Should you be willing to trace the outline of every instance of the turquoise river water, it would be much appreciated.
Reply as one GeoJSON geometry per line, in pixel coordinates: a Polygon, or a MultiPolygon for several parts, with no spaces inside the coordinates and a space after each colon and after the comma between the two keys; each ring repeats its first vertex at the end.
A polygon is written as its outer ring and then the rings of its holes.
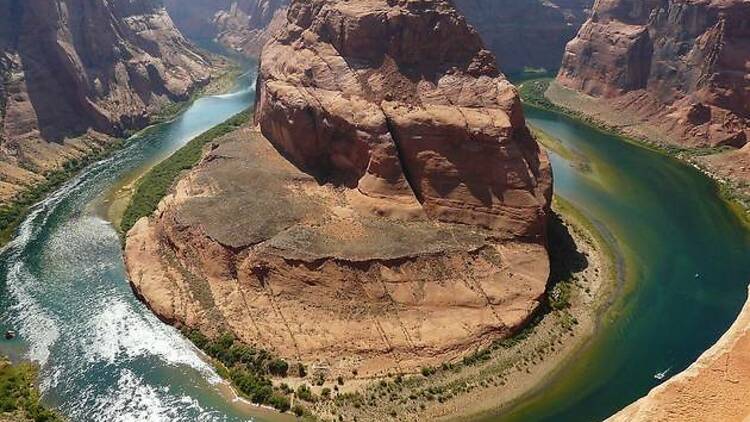
{"type": "MultiPolygon", "coordinates": [[[[246,73],[233,93],[200,99],[174,121],[150,129],[132,139],[112,157],[91,166],[35,208],[18,231],[16,238],[0,253],[0,330],[13,328],[21,334],[13,341],[0,341],[0,353],[38,362],[44,400],[75,421],[239,421],[252,417],[267,421],[269,416],[250,410],[223,394],[217,374],[176,330],[161,323],[134,297],[126,280],[119,236],[95,206],[115,187],[139,170],[169,155],[191,138],[250,106],[254,100],[253,75],[246,73]]],[[[556,192],[579,208],[616,241],[622,257],[624,283],[594,338],[539,389],[493,420],[550,420],[591,421],[606,417],[655,386],[654,373],[671,367],[671,375],[686,367],[728,328],[744,301],[750,274],[750,235],[740,221],[720,199],[714,184],[694,169],[552,113],[528,109],[529,122],[551,134],[587,163],[575,165],[553,154],[556,192]]]]}

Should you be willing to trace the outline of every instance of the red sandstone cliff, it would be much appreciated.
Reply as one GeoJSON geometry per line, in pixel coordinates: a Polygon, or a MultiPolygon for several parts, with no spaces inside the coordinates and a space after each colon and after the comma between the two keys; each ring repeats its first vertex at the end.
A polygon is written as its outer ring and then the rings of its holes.
{"type": "Polygon", "coordinates": [[[344,183],[373,198],[396,198],[419,201],[429,216],[445,221],[481,225],[509,236],[542,236],[549,197],[549,167],[526,127],[517,92],[498,71],[494,58],[449,2],[382,1],[352,2],[333,6],[333,1],[296,2],[289,12],[289,23],[263,51],[259,77],[256,119],[266,137],[289,156],[294,163],[325,180],[344,183]]]}
{"type": "Polygon", "coordinates": [[[581,29],[577,37],[569,43],[557,81],[562,85],[589,95],[608,99],[607,103],[615,110],[633,114],[633,123],[648,126],[657,140],[688,146],[708,146],[725,145],[740,147],[747,143],[750,132],[750,23],[750,2],[739,0],[602,0],[597,3],[592,17],[581,29]]]}
{"type": "Polygon", "coordinates": [[[154,311],[167,320],[215,334],[228,329],[240,339],[289,358],[329,368],[329,376],[382,375],[389,371],[407,372],[460,357],[514,332],[526,322],[542,301],[549,273],[545,229],[552,184],[549,162],[527,130],[516,89],[503,78],[478,36],[447,0],[297,0],[290,5],[285,26],[266,47],[261,58],[256,116],[261,131],[247,127],[215,143],[195,169],[184,176],[152,217],[141,219],[128,234],[125,255],[133,287],[154,311]]]}
{"type": "Polygon", "coordinates": [[[588,17],[594,0],[454,0],[455,5],[466,17],[469,23],[477,29],[487,46],[495,55],[501,68],[507,73],[514,73],[522,71],[526,68],[541,68],[553,71],[558,69],[567,43],[574,38],[578,30],[588,17]]]}
{"type": "Polygon", "coordinates": [[[25,186],[41,179],[44,172],[60,167],[64,162],[99,148],[113,136],[121,136],[126,129],[143,127],[150,114],[169,103],[188,99],[191,90],[209,80],[212,67],[207,58],[188,43],[175,28],[166,12],[153,1],[6,0],[0,3],[0,69],[2,76],[0,95],[0,198],[7,200],[25,186]]]}

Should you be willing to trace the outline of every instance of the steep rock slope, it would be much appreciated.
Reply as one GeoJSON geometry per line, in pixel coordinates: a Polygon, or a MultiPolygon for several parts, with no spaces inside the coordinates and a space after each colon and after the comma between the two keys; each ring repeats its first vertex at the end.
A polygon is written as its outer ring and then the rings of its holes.
{"type": "Polygon", "coordinates": [[[599,98],[605,98],[609,107],[630,117],[627,121],[615,122],[624,126],[641,125],[650,138],[691,147],[727,145],[740,148],[747,143],[750,128],[750,2],[742,0],[602,0],[597,3],[593,16],[581,29],[577,37],[569,43],[557,81],[563,86],[599,98]]]}
{"type": "Polygon", "coordinates": [[[30,183],[41,180],[42,174],[98,148],[114,136],[121,136],[126,129],[142,127],[148,120],[149,115],[168,103],[187,99],[192,89],[209,81],[212,68],[210,61],[187,42],[175,28],[165,10],[152,1],[24,0],[3,0],[0,4],[0,67],[3,82],[0,90],[0,176],[2,187],[0,198],[6,200],[30,183]]]}
{"type": "Polygon", "coordinates": [[[258,56],[262,47],[268,40],[271,34],[285,22],[284,12],[289,0],[165,0],[165,5],[176,24],[188,37],[198,40],[216,40],[225,46],[249,56],[258,56]]]}
{"type": "Polygon", "coordinates": [[[529,0],[525,1],[511,0],[453,0],[456,6],[481,35],[487,46],[495,55],[504,72],[513,73],[522,71],[526,68],[541,68],[552,71],[558,69],[567,43],[574,38],[582,24],[587,20],[594,0],[529,0]]]}
{"type": "Polygon", "coordinates": [[[551,192],[550,164],[526,128],[517,92],[498,71],[493,56],[447,0],[312,0],[291,4],[286,25],[263,50],[255,118],[262,133],[247,127],[212,146],[199,166],[184,177],[151,218],[140,220],[127,236],[126,259],[133,286],[148,305],[164,319],[214,334],[229,329],[239,338],[344,377],[382,375],[389,371],[409,371],[460,357],[519,329],[541,304],[549,272],[545,230],[551,192]]]}

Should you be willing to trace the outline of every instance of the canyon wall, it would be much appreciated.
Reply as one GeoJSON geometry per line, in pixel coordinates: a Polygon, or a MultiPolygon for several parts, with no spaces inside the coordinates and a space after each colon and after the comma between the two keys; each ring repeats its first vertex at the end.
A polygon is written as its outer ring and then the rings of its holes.
{"type": "Polygon", "coordinates": [[[284,12],[289,0],[165,0],[165,6],[179,28],[185,35],[193,39],[207,41],[215,40],[225,46],[248,56],[257,57],[260,53],[262,47],[268,40],[271,34],[283,24],[285,20],[284,12]]]}
{"type": "Polygon", "coordinates": [[[389,372],[418,372],[420,367],[455,360],[514,333],[527,322],[543,302],[549,271],[545,234],[552,187],[550,162],[527,130],[517,90],[504,78],[477,34],[447,0],[311,0],[291,3],[284,26],[265,47],[261,59],[255,119],[258,128],[247,127],[210,145],[199,165],[183,177],[151,218],[142,218],[126,236],[126,263],[134,289],[155,313],[176,325],[197,328],[212,336],[229,330],[241,340],[326,371],[328,376],[344,378],[382,376],[389,372]]]}
{"type": "Polygon", "coordinates": [[[2,0],[0,6],[0,68],[2,75],[0,90],[0,199],[7,200],[28,185],[42,180],[45,172],[59,168],[67,161],[99,149],[114,137],[123,135],[127,129],[144,127],[151,115],[167,104],[188,99],[193,89],[210,81],[212,68],[209,59],[187,42],[173,25],[165,10],[154,1],[2,0]]]}
{"type": "Polygon", "coordinates": [[[594,0],[454,0],[455,5],[466,17],[469,23],[477,29],[487,46],[495,55],[502,70],[511,74],[520,72],[527,68],[542,69],[555,72],[559,67],[566,44],[571,40],[588,17],[594,0]]]}
{"type": "Polygon", "coordinates": [[[630,115],[630,125],[642,125],[649,138],[690,147],[725,146],[740,148],[747,143],[750,130],[750,2],[739,0],[602,0],[597,3],[592,17],[568,45],[557,80],[560,85],[597,98],[603,98],[614,115],[630,115]]]}

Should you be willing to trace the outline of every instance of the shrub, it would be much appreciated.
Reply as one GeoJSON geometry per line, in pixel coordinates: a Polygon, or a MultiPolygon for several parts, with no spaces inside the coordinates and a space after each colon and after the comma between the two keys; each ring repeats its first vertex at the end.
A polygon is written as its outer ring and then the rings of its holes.
{"type": "Polygon", "coordinates": [[[296,392],[296,395],[299,399],[310,402],[314,402],[317,400],[316,399],[312,391],[306,384],[301,384],[298,388],[296,392]]]}
{"type": "Polygon", "coordinates": [[[288,372],[289,366],[287,362],[281,359],[277,358],[269,362],[268,367],[268,371],[273,375],[282,377],[286,377],[288,372]]]}
{"type": "Polygon", "coordinates": [[[290,400],[286,397],[282,395],[277,394],[273,394],[269,400],[269,404],[281,412],[287,412],[290,408],[290,400]]]}

